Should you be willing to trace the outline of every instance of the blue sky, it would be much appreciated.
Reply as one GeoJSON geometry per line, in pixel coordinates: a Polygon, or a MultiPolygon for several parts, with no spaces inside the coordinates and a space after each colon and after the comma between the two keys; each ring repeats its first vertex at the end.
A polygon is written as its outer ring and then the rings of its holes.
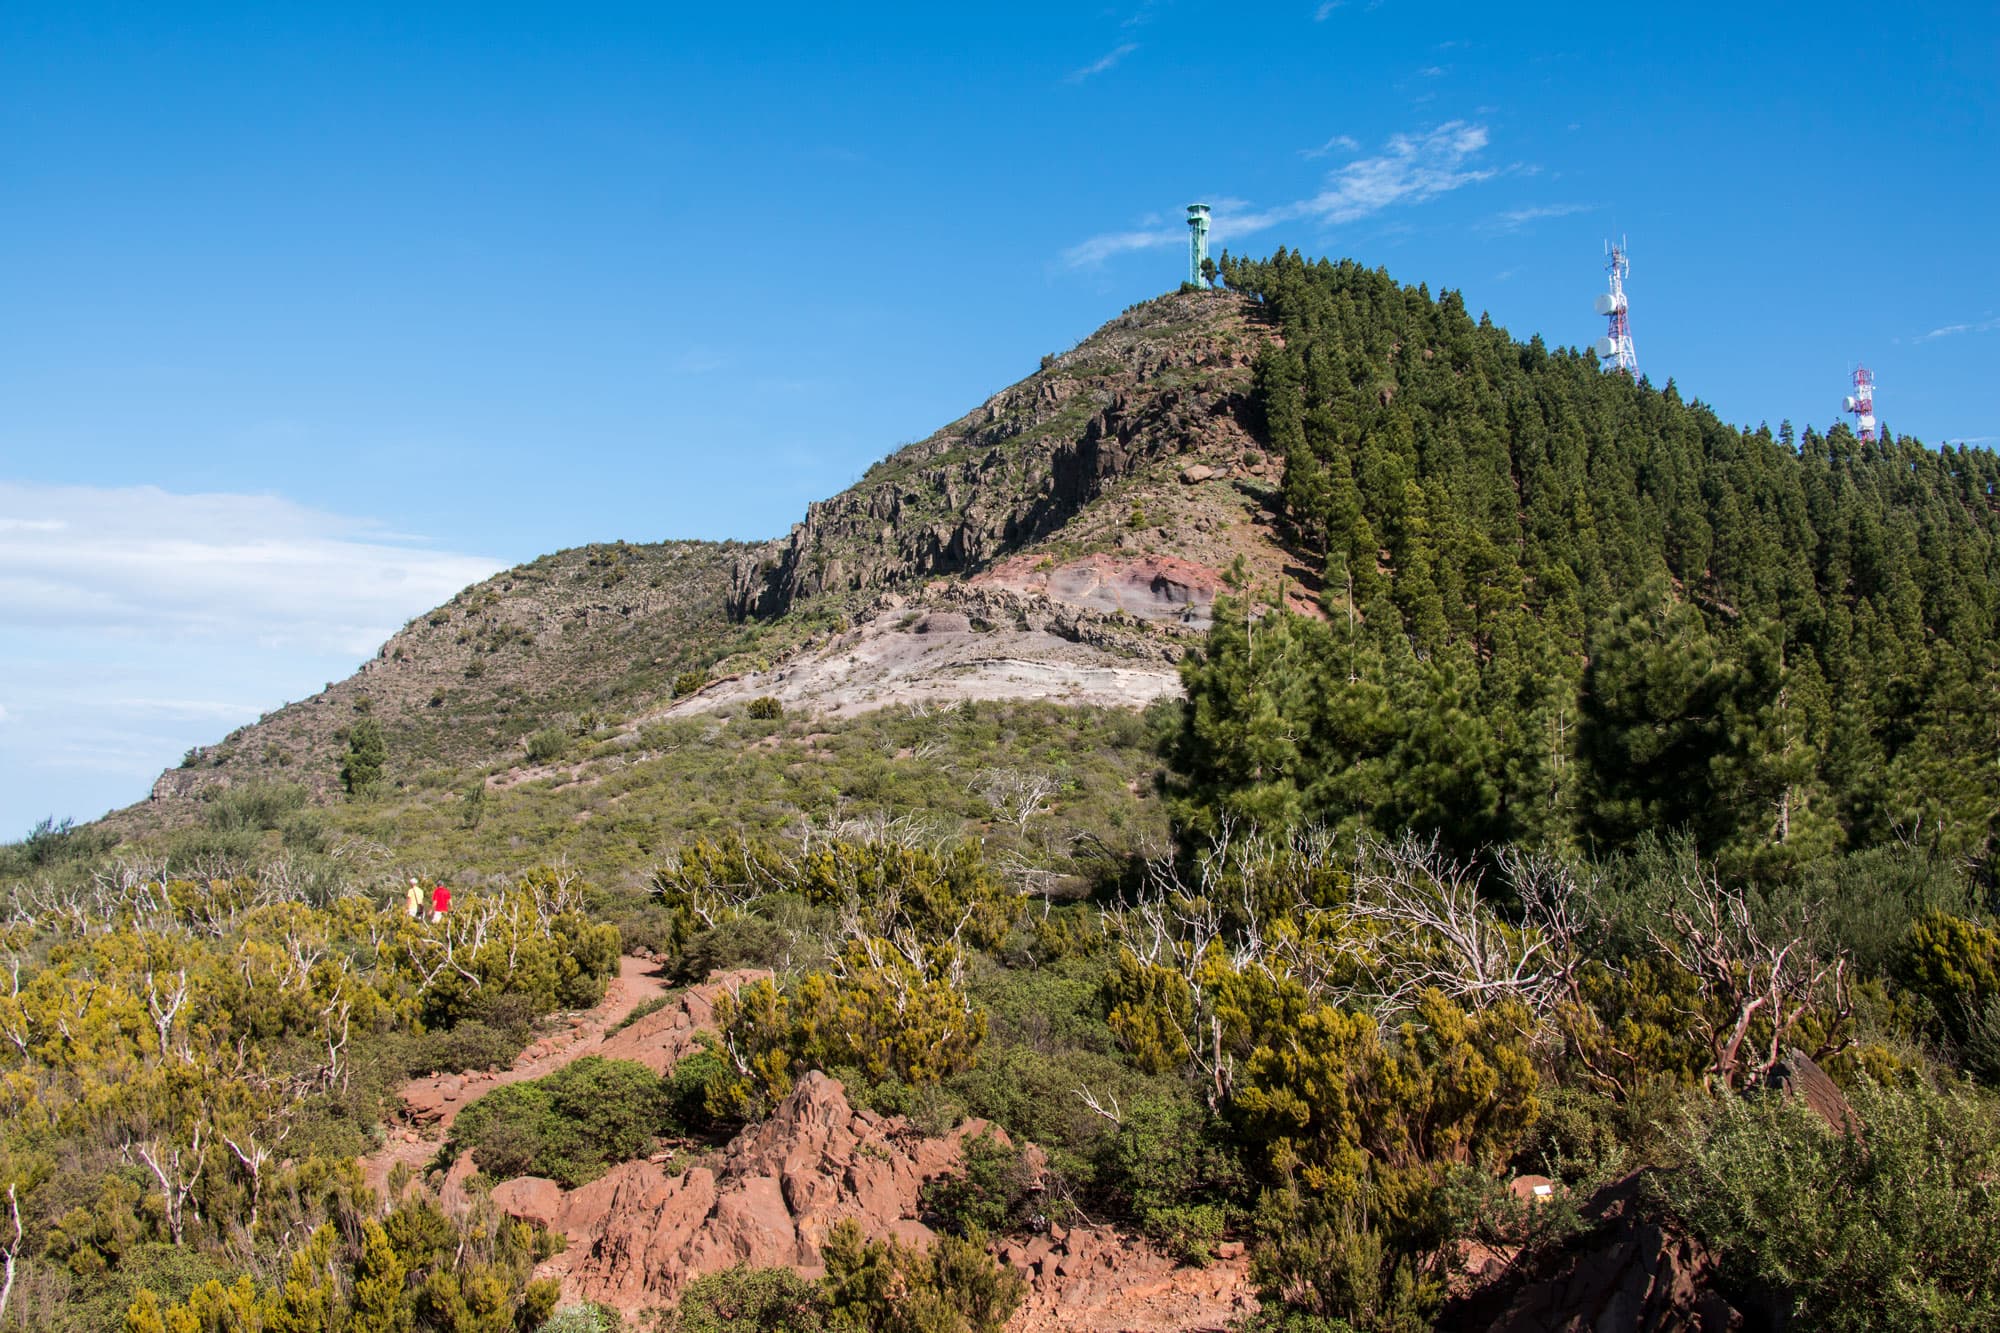
{"type": "Polygon", "coordinates": [[[1406,3],[841,6],[43,4],[0,7],[0,837],[45,814],[91,816],[133,799],[186,748],[347,673],[394,627],[485,571],[586,540],[772,536],[896,445],[922,436],[1182,274],[1185,202],[1215,204],[1217,245],[1347,255],[1465,297],[1516,333],[1568,344],[1596,337],[1603,238],[1630,236],[1632,324],[1642,369],[1742,422],[1830,422],[1857,359],[1877,373],[1879,416],[1898,433],[2000,444],[2000,267],[1990,247],[2000,192],[2000,17],[1981,5],[1496,6],[1406,3]]]}

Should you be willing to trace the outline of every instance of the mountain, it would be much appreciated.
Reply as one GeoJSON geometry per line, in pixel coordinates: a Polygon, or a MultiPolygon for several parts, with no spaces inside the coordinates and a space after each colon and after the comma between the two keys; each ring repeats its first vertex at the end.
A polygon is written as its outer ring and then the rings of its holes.
{"type": "Polygon", "coordinates": [[[1706,851],[1792,858],[1916,837],[1984,864],[1993,840],[2000,781],[1981,761],[2000,678],[2000,469],[1991,453],[1827,432],[1735,428],[1677,390],[1603,373],[1591,355],[1516,340],[1451,294],[1400,285],[1379,270],[1285,253],[1223,265],[1229,288],[1143,302],[944,429],[892,454],[777,540],[754,545],[616,544],[563,552],[497,576],[405,627],[354,677],[193,754],[114,828],[184,820],[218,786],[281,780],[334,796],[344,747],[364,718],[383,732],[391,784],[545,761],[565,737],[628,755],[649,723],[741,709],[760,699],[825,718],[983,698],[1131,707],[1180,691],[1177,663],[1204,635],[1226,584],[1301,615],[1264,621],[1276,644],[1255,684],[1226,659],[1251,637],[1221,635],[1192,681],[1211,724],[1187,731],[1174,760],[1188,781],[1177,818],[1197,828],[1220,810],[1279,824],[1302,816],[1439,832],[1460,849],[1507,841],[1616,850],[1649,829],[1690,829],[1706,851]],[[1267,714],[1285,733],[1274,746],[1257,736],[1267,714]]]}
{"type": "Polygon", "coordinates": [[[1240,555],[1260,576],[1312,586],[1313,571],[1293,566],[1270,511],[1281,470],[1257,445],[1249,425],[1252,362],[1271,332],[1255,301],[1222,293],[1168,296],[1139,305],[957,421],[881,460],[851,489],[812,506],[787,537],[763,543],[617,542],[562,551],[497,575],[404,626],[353,676],[194,752],[156,783],[149,801],[110,820],[125,831],[191,819],[205,794],[250,783],[301,783],[321,801],[337,797],[346,740],[365,717],[384,732],[391,784],[442,769],[465,772],[526,759],[529,739],[550,728],[604,742],[681,712],[707,712],[764,695],[842,715],[897,701],[1043,697],[1109,704],[1141,703],[1177,689],[1173,664],[1202,631],[1223,571],[1240,555]],[[712,684],[675,702],[694,676],[712,684]]]}

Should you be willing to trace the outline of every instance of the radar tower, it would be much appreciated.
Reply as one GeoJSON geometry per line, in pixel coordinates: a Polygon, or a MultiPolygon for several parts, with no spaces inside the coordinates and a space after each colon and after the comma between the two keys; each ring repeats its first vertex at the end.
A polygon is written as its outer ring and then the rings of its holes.
{"type": "Polygon", "coordinates": [[[1874,442],[1877,438],[1876,421],[1873,402],[1874,380],[1872,373],[1864,366],[1857,366],[1852,375],[1853,392],[1844,399],[1844,410],[1856,417],[1858,439],[1863,442],[1874,442]]]}
{"type": "Polygon", "coordinates": [[[1597,341],[1594,347],[1606,370],[1618,372],[1636,380],[1638,372],[1636,354],[1629,326],[1628,303],[1623,283],[1629,272],[1625,241],[1622,237],[1618,246],[1606,244],[1608,291],[1596,298],[1595,313],[1608,317],[1608,335],[1597,341]]]}

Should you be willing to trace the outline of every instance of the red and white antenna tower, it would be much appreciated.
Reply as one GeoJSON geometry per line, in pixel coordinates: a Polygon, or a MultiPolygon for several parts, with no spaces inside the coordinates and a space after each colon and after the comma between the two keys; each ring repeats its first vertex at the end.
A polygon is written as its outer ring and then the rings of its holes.
{"type": "Polygon", "coordinates": [[[1616,371],[1636,380],[1638,372],[1636,354],[1629,326],[1628,303],[1624,288],[1624,281],[1629,272],[1625,240],[1621,237],[1620,245],[1606,245],[1607,259],[1606,270],[1609,276],[1608,291],[1596,298],[1595,311],[1609,320],[1608,336],[1597,341],[1595,349],[1607,371],[1616,371]]]}
{"type": "Polygon", "coordinates": [[[1874,381],[1872,373],[1864,366],[1857,366],[1852,375],[1853,392],[1844,399],[1844,410],[1857,418],[1857,431],[1859,440],[1863,442],[1873,442],[1877,439],[1876,422],[1873,399],[1874,381]]]}

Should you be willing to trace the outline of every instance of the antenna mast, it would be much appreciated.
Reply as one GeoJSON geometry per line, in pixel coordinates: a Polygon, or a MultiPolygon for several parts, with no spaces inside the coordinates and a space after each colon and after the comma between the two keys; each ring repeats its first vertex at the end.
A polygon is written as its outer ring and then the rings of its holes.
{"type": "Polygon", "coordinates": [[[1874,442],[1877,438],[1873,399],[1874,377],[1865,366],[1857,366],[1852,375],[1853,392],[1844,399],[1844,411],[1857,417],[1857,433],[1861,442],[1874,442]]]}
{"type": "Polygon", "coordinates": [[[1208,258],[1207,240],[1210,217],[1210,207],[1202,202],[1187,206],[1188,222],[1190,229],[1189,274],[1187,281],[1194,286],[1207,286],[1203,271],[1204,265],[1208,258]]]}
{"type": "Polygon", "coordinates": [[[1636,380],[1638,372],[1636,353],[1629,326],[1628,303],[1623,282],[1630,271],[1623,237],[1617,246],[1606,245],[1607,259],[1608,291],[1596,298],[1595,311],[1609,320],[1608,336],[1597,341],[1595,348],[1607,371],[1616,371],[1636,380]]]}

